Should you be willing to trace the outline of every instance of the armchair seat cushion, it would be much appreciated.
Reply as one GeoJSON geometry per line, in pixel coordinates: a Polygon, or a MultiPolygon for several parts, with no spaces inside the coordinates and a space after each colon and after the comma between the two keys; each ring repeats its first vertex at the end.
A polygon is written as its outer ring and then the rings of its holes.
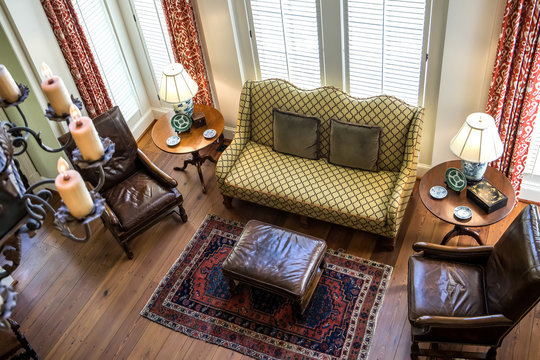
{"type": "Polygon", "coordinates": [[[177,202],[177,191],[166,186],[156,180],[144,171],[139,171],[102,194],[120,221],[122,229],[126,229],[137,228],[139,224],[143,224],[149,216],[153,217],[158,215],[163,211],[168,209],[177,202]]]}
{"type": "Polygon", "coordinates": [[[414,254],[409,260],[409,317],[412,322],[419,317],[427,315],[436,316],[463,317],[471,317],[487,315],[483,284],[484,280],[483,267],[479,265],[441,261],[427,258],[414,254]]]}
{"type": "MultiPolygon", "coordinates": [[[[245,192],[248,199],[255,193],[268,196],[272,195],[272,199],[265,201],[281,202],[282,204],[273,203],[270,206],[286,209],[289,202],[310,204],[310,208],[315,207],[326,213],[328,221],[337,213],[344,215],[348,218],[364,218],[383,227],[386,223],[389,203],[398,176],[397,172],[386,171],[372,172],[338,166],[328,163],[326,159],[313,160],[277,153],[270,147],[249,140],[225,179],[225,184],[235,188],[240,192],[245,192]]],[[[240,193],[235,195],[243,199],[240,193]]]]}

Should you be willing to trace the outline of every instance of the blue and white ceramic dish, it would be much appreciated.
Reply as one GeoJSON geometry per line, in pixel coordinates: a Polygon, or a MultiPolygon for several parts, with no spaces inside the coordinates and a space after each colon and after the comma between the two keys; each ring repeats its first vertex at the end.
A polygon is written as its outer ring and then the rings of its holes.
{"type": "Polygon", "coordinates": [[[465,206],[459,206],[454,209],[454,214],[457,219],[462,220],[469,220],[472,216],[472,211],[469,207],[465,206]]]}
{"type": "Polygon", "coordinates": [[[167,146],[172,147],[173,147],[179,144],[181,140],[181,138],[175,135],[176,136],[172,136],[168,138],[167,138],[166,142],[167,146]]]}
{"type": "Polygon", "coordinates": [[[445,187],[441,186],[434,186],[430,188],[430,192],[429,190],[431,196],[436,199],[442,199],[446,197],[448,193],[448,192],[445,187]]]}
{"type": "Polygon", "coordinates": [[[210,139],[216,136],[217,133],[215,129],[209,129],[205,131],[204,131],[203,135],[206,139],[210,139]]]}

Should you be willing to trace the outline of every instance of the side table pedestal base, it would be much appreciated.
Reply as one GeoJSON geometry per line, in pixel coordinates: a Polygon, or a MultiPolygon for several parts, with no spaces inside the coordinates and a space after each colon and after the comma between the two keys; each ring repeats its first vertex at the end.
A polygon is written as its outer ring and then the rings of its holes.
{"type": "Polygon", "coordinates": [[[184,161],[183,167],[174,167],[174,170],[179,171],[184,171],[189,164],[196,166],[202,187],[202,192],[206,194],[206,188],[201,168],[202,164],[207,160],[215,163],[217,162],[210,156],[200,156],[199,151],[195,151],[191,153],[192,158],[184,161]]]}

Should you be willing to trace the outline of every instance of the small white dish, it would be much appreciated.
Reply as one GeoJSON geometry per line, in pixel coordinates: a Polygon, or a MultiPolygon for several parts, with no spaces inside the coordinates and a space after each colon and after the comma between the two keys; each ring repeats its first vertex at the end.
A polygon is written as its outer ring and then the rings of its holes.
{"type": "Polygon", "coordinates": [[[166,141],[167,146],[172,147],[173,147],[179,144],[181,140],[181,138],[175,135],[176,136],[173,136],[169,137],[166,141]]]}
{"type": "Polygon", "coordinates": [[[217,131],[214,129],[209,129],[205,131],[204,130],[203,136],[207,139],[211,139],[217,135],[217,131]]]}
{"type": "Polygon", "coordinates": [[[469,207],[465,206],[459,206],[454,209],[454,214],[457,219],[462,220],[467,220],[471,219],[472,215],[472,211],[469,207]]]}
{"type": "Polygon", "coordinates": [[[431,196],[436,199],[442,199],[446,197],[448,193],[447,189],[445,187],[441,186],[434,186],[430,188],[430,192],[429,190],[431,196]]]}

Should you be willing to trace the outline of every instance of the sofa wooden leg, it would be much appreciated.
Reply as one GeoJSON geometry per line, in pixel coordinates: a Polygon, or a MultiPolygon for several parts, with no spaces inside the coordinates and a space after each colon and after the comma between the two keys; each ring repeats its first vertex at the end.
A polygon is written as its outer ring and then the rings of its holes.
{"type": "Polygon", "coordinates": [[[223,203],[225,207],[225,208],[230,209],[232,208],[232,197],[227,196],[223,195],[223,203]]]}
{"type": "Polygon", "coordinates": [[[495,360],[496,358],[497,352],[497,348],[495,347],[490,347],[486,355],[486,359],[489,360],[495,360]]]}
{"type": "Polygon", "coordinates": [[[301,215],[299,215],[300,224],[303,228],[307,228],[309,225],[309,218],[305,216],[301,215]]]}
{"type": "Polygon", "coordinates": [[[419,351],[419,347],[418,342],[412,342],[411,348],[410,355],[411,360],[418,360],[419,351]]]}
{"type": "Polygon", "coordinates": [[[396,237],[388,238],[390,237],[385,237],[381,236],[380,238],[381,244],[381,248],[385,251],[394,251],[395,249],[396,241],[396,237]]]}

